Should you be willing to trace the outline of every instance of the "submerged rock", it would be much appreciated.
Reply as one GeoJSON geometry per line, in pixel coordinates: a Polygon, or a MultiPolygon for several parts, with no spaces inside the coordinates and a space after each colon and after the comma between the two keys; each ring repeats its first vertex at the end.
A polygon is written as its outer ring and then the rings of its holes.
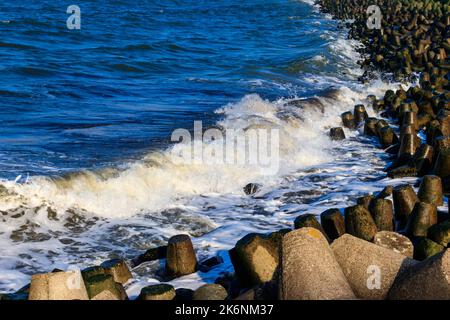
{"type": "Polygon", "coordinates": [[[341,128],[343,127],[335,127],[330,129],[329,135],[332,140],[342,140],[346,139],[346,137],[343,129],[341,128]]]}
{"type": "Polygon", "coordinates": [[[246,195],[252,195],[256,193],[261,189],[261,185],[253,183],[250,183],[246,185],[243,190],[246,195]]]}
{"type": "Polygon", "coordinates": [[[212,268],[223,263],[224,261],[222,257],[220,256],[215,256],[205,260],[200,263],[199,268],[202,272],[207,272],[212,268]]]}
{"type": "Polygon", "coordinates": [[[167,254],[167,246],[159,246],[161,247],[157,247],[149,249],[144,253],[132,260],[132,266],[135,267],[143,263],[162,259],[165,259],[167,254]]]}
{"type": "Polygon", "coordinates": [[[341,117],[344,127],[351,129],[355,129],[356,125],[353,113],[349,111],[348,112],[342,113],[341,117]]]}

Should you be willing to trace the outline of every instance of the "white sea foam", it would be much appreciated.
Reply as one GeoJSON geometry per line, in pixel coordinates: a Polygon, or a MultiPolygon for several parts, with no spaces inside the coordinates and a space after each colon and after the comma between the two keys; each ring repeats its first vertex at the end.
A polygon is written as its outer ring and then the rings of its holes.
{"type": "Polygon", "coordinates": [[[308,4],[310,4],[308,5],[314,6],[318,8],[319,6],[315,4],[316,0],[302,0],[300,1],[308,4]]]}
{"type": "Polygon", "coordinates": [[[9,191],[0,199],[0,210],[9,210],[22,206],[29,208],[36,208],[44,204],[63,216],[68,209],[80,210],[106,218],[120,218],[129,217],[141,212],[158,211],[184,203],[191,197],[209,193],[242,195],[242,187],[251,182],[272,185],[277,183],[280,177],[298,169],[327,162],[333,159],[328,150],[332,145],[325,133],[327,128],[337,124],[338,115],[350,105],[364,101],[366,93],[359,93],[343,87],[332,92],[333,97],[321,97],[314,99],[295,100],[297,104],[290,104],[290,100],[281,100],[272,102],[261,99],[258,95],[248,95],[237,103],[228,105],[216,112],[224,114],[224,119],[217,124],[228,130],[245,130],[251,128],[278,128],[280,132],[280,172],[273,176],[263,175],[256,166],[219,164],[213,165],[177,163],[171,149],[147,155],[142,161],[131,163],[123,170],[113,168],[97,172],[87,171],[63,177],[30,177],[27,182],[5,181],[1,182],[9,191]]]}
{"type": "MultiPolygon", "coordinates": [[[[10,210],[20,205],[32,208],[45,204],[49,206],[59,214],[63,214],[69,209],[85,210],[90,213],[109,218],[129,217],[143,211],[156,211],[167,208],[186,200],[186,198],[207,193],[229,193],[242,194],[242,188],[249,182],[269,184],[275,182],[280,175],[269,177],[263,175],[254,166],[222,165],[194,165],[178,164],[169,149],[162,152],[149,154],[141,161],[129,164],[126,170],[109,169],[98,172],[82,172],[66,177],[51,178],[47,177],[31,177],[25,184],[12,181],[3,181],[3,185],[8,189],[8,195],[3,197],[0,202],[0,210],[10,210]]],[[[285,106],[285,101],[268,102],[255,95],[248,95],[236,104],[229,105],[218,111],[224,114],[224,119],[218,124],[227,129],[270,128],[275,127],[280,129],[280,174],[284,174],[291,170],[332,160],[325,150],[329,142],[323,133],[321,122],[325,125],[324,119],[336,117],[331,105],[325,101],[327,111],[326,117],[320,112],[304,110],[296,106],[292,107],[285,106]]]]}

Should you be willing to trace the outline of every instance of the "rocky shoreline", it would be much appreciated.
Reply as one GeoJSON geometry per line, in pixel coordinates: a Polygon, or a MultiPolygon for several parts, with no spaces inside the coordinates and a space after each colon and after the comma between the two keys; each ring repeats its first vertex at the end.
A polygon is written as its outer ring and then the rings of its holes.
{"type": "MultiPolygon", "coordinates": [[[[236,273],[218,278],[214,284],[206,284],[195,290],[175,288],[169,284],[161,283],[143,288],[137,299],[142,300],[287,300],[360,299],[380,300],[431,299],[450,299],[450,209],[440,210],[450,192],[450,65],[447,57],[450,53],[450,6],[439,1],[363,0],[318,0],[321,10],[337,19],[354,19],[354,23],[346,22],[350,37],[363,43],[361,68],[365,71],[360,81],[369,81],[377,71],[398,81],[419,80],[419,84],[408,89],[388,90],[383,97],[368,96],[368,105],[358,105],[341,116],[343,126],[351,130],[363,128],[364,134],[373,138],[392,158],[392,165],[385,170],[389,178],[418,177],[418,185],[389,186],[375,194],[363,196],[351,207],[328,209],[320,215],[320,223],[315,215],[305,213],[297,218],[292,229],[279,230],[269,234],[250,234],[239,240],[229,254],[236,273]],[[380,29],[368,30],[366,8],[375,4],[379,6],[383,15],[380,29]],[[371,106],[379,118],[369,117],[365,110],[371,106]]],[[[0,300],[128,300],[124,286],[132,277],[130,268],[149,261],[165,259],[163,277],[168,280],[190,274],[200,270],[205,272],[223,262],[218,256],[199,263],[191,239],[186,234],[171,237],[166,246],[151,249],[129,262],[117,259],[76,272],[56,270],[50,273],[33,275],[30,284],[13,294],[0,295],[0,300]]],[[[330,137],[335,140],[346,139],[342,126],[330,130],[330,137]]],[[[258,191],[258,185],[249,184],[243,189],[249,195],[258,191]]]]}

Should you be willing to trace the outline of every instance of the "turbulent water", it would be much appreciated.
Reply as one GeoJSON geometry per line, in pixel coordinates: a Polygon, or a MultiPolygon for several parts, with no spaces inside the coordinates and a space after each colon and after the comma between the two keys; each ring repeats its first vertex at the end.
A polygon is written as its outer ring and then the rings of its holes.
{"type": "MultiPolygon", "coordinates": [[[[368,94],[382,95],[388,86],[380,82],[362,85],[356,79],[361,73],[357,63],[356,43],[346,40],[346,31],[308,2],[281,0],[157,1],[84,1],[81,7],[82,20],[81,30],[66,30],[67,9],[52,1],[30,1],[24,6],[15,1],[5,0],[0,5],[1,56],[0,113],[0,291],[11,292],[26,284],[33,273],[93,265],[113,257],[131,258],[151,247],[163,244],[174,234],[187,233],[193,236],[199,260],[219,254],[225,262],[208,273],[201,272],[172,281],[178,287],[195,287],[233,269],[226,252],[241,237],[250,232],[268,232],[291,226],[296,216],[306,212],[319,214],[329,208],[347,206],[361,194],[377,191],[392,181],[383,178],[386,156],[373,141],[357,132],[346,131],[348,140],[333,143],[326,134],[330,127],[339,125],[339,114],[366,100],[368,94]],[[192,130],[195,120],[224,129],[275,128],[280,131],[279,172],[270,176],[249,165],[206,165],[177,163],[169,136],[177,127],[192,130]],[[250,182],[262,184],[262,188],[255,196],[245,196],[243,186],[250,182]]],[[[144,284],[158,281],[159,261],[134,268],[135,279],[126,286],[132,297],[144,284]]]]}

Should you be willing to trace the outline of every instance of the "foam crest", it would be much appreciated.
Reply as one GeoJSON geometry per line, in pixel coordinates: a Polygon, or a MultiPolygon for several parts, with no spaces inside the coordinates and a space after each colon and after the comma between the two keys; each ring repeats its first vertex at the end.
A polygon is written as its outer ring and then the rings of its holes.
{"type": "MultiPolygon", "coordinates": [[[[253,165],[206,164],[185,163],[178,161],[173,150],[177,148],[186,148],[191,146],[176,145],[161,152],[150,153],[141,161],[128,164],[126,169],[110,169],[99,171],[85,171],[66,176],[53,178],[40,176],[30,178],[24,183],[9,181],[2,181],[7,190],[0,199],[0,210],[9,210],[19,206],[32,207],[47,205],[61,214],[70,209],[80,210],[104,217],[113,218],[129,217],[143,211],[147,212],[156,211],[171,207],[193,196],[212,193],[223,194],[242,194],[242,187],[251,182],[273,184],[284,174],[307,166],[316,165],[332,159],[327,150],[331,143],[322,130],[336,123],[336,117],[350,101],[358,97],[353,91],[344,88],[330,92],[328,97],[293,100],[268,101],[255,94],[245,96],[241,101],[226,106],[217,111],[225,117],[217,124],[226,131],[234,130],[238,133],[252,128],[267,129],[278,129],[280,133],[279,156],[279,170],[276,175],[266,176],[253,165]]],[[[224,141],[215,141],[210,143],[221,143],[224,141]]],[[[238,153],[246,150],[237,149],[238,153]]]]}

